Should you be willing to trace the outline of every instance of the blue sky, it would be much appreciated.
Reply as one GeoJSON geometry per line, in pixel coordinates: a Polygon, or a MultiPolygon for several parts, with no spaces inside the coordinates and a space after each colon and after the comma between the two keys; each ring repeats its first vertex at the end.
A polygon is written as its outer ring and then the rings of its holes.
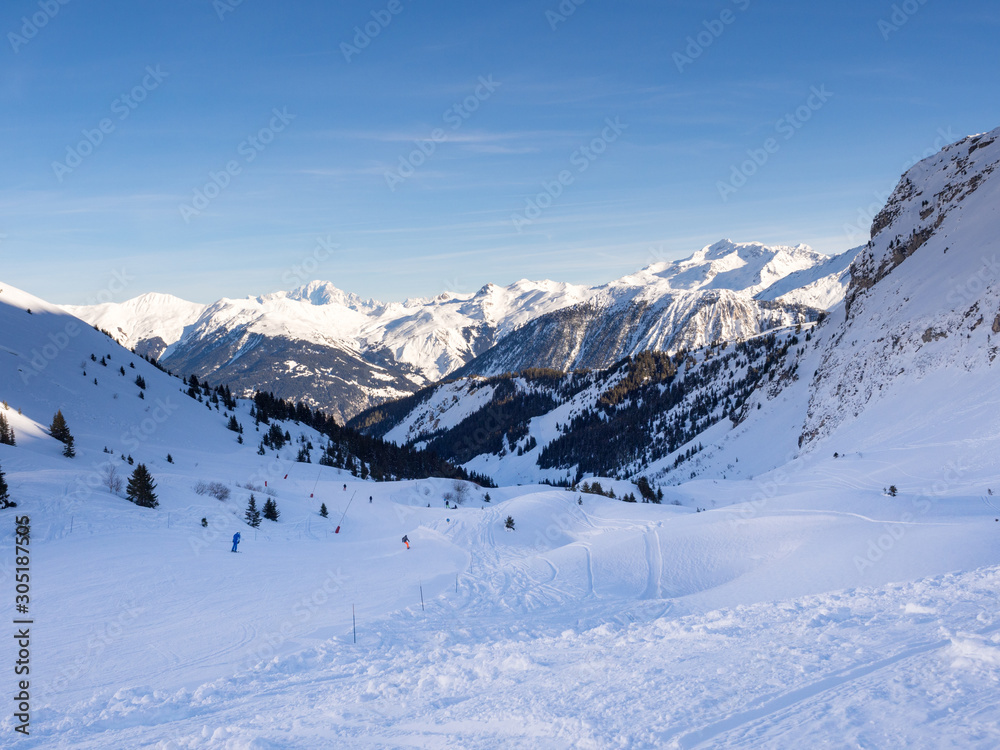
{"type": "Polygon", "coordinates": [[[0,144],[0,279],[56,302],[77,303],[163,291],[200,302],[276,291],[317,277],[364,296],[387,300],[475,290],[487,282],[505,284],[526,276],[598,284],[660,260],[676,259],[719,239],[810,245],[829,254],[863,243],[870,216],[910,162],[960,137],[999,126],[1000,8],[984,0],[810,3],[751,0],[691,2],[507,1],[478,3],[395,0],[281,3],[276,0],[173,0],[163,3],[110,0],[10,0],[0,14],[3,116],[0,144]]]}

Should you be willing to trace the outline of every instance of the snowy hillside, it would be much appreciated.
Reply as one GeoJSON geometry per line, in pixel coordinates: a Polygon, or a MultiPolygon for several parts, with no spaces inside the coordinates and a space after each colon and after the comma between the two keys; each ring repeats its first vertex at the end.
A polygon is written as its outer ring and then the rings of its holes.
{"type": "MultiPolygon", "coordinates": [[[[30,526],[30,735],[14,734],[21,721],[9,710],[0,721],[6,747],[165,750],[347,747],[606,748],[735,748],[841,746],[900,748],[994,748],[1000,741],[995,685],[1000,676],[1000,626],[995,605],[1000,566],[996,542],[1000,475],[995,462],[969,466],[957,434],[924,450],[894,444],[862,457],[812,454],[748,481],[698,481],[667,488],[663,504],[626,503],[597,495],[528,485],[486,490],[448,480],[366,482],[336,468],[295,462],[290,452],[325,437],[292,419],[275,424],[293,438],[285,449],[262,448],[247,402],[229,411],[244,428],[243,438],[227,428],[226,405],[186,395],[183,384],[43,301],[6,287],[0,294],[0,407],[16,432],[16,446],[0,445],[0,464],[18,507],[0,511],[0,577],[12,603],[15,518],[30,526]],[[127,456],[150,467],[160,506],[140,508],[102,484],[105,464],[131,471],[127,456]],[[242,520],[250,492],[277,502],[281,516],[254,529],[242,520]],[[60,408],[76,440],[76,458],[66,458],[45,427],[60,408]],[[196,489],[212,481],[230,491],[222,500],[196,489]],[[229,552],[234,532],[243,534],[237,555],[229,552]],[[896,498],[881,491],[892,480],[899,486],[896,498]]],[[[685,378],[727,354],[721,349],[683,365],[685,378]]],[[[8,668],[0,685],[12,697],[19,691],[8,668]]],[[[619,496],[637,487],[602,479],[619,496]]],[[[596,373],[579,382],[581,394],[598,381],[596,373]]]]}
{"type": "MultiPolygon", "coordinates": [[[[603,476],[635,479],[644,475],[658,484],[674,484],[699,474],[701,452],[706,444],[744,422],[762,396],[798,379],[797,357],[804,352],[811,336],[809,327],[784,329],[738,343],[671,355],[649,352],[626,358],[609,369],[580,371],[569,374],[548,370],[528,370],[515,376],[473,377],[440,384],[398,402],[374,408],[359,415],[349,425],[398,444],[425,447],[455,463],[504,483],[551,482],[574,485],[586,477],[603,476]]],[[[742,476],[760,465],[752,460],[741,466],[728,466],[728,476],[742,476]]]]}
{"type": "Polygon", "coordinates": [[[204,306],[186,301],[168,294],[148,293],[121,303],[105,303],[92,306],[63,306],[66,311],[109,333],[120,343],[128,348],[136,348],[139,353],[159,358],[170,343],[182,338],[187,327],[193,325],[204,311],[204,306]]]}
{"type": "Polygon", "coordinates": [[[320,281],[295,290],[199,306],[164,295],[147,295],[125,303],[66,309],[144,352],[152,353],[171,369],[227,383],[240,394],[261,386],[280,396],[320,406],[346,419],[366,408],[416,391],[419,387],[455,373],[495,374],[532,367],[605,367],[630,354],[649,349],[668,351],[748,338],[774,328],[807,321],[842,298],[845,286],[844,269],[856,250],[831,259],[804,246],[788,247],[721,241],[679,262],[659,263],[608,284],[591,288],[549,281],[519,281],[505,288],[489,284],[473,294],[450,294],[389,304],[359,298],[320,281]]]}
{"type": "MultiPolygon", "coordinates": [[[[0,395],[4,417],[15,433],[17,451],[53,458],[64,470],[79,475],[74,496],[87,496],[104,481],[108,466],[114,466],[119,474],[130,473],[136,463],[145,463],[151,471],[169,476],[186,463],[197,467],[207,452],[214,455],[220,472],[247,459],[255,476],[276,466],[322,458],[362,476],[426,476],[429,468],[442,477],[454,471],[434,457],[418,453],[401,453],[336,425],[326,416],[259,396],[253,401],[234,400],[225,386],[182,381],[57,307],[5,284],[0,292],[0,395]],[[62,457],[64,445],[49,434],[49,426],[58,410],[62,413],[74,437],[75,457],[67,463],[62,457]],[[392,463],[396,471],[384,470],[392,463]]],[[[330,468],[338,476],[343,472],[330,468]]]]}

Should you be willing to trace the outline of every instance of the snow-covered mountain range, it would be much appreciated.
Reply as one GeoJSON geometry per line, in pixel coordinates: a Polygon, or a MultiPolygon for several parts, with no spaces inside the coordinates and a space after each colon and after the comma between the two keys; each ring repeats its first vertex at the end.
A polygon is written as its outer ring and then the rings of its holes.
{"type": "MultiPolygon", "coordinates": [[[[826,445],[832,454],[882,447],[889,441],[920,447],[933,462],[933,446],[943,435],[968,437],[968,460],[987,464],[1000,432],[1000,402],[994,361],[1000,349],[1000,218],[999,131],[962,140],[909,170],[872,226],[872,239],[850,267],[847,295],[820,324],[775,320],[774,331],[735,346],[710,346],[670,360],[627,359],[610,369],[571,376],[537,372],[496,378],[499,367],[483,373],[494,377],[459,380],[426,389],[402,402],[368,410],[351,424],[402,444],[429,445],[442,455],[507,482],[572,481],[594,474],[678,482],[698,477],[750,477],[826,445]]],[[[513,334],[529,349],[538,320],[513,334]]],[[[768,287],[776,292],[794,282],[787,276],[768,287]]],[[[490,351],[464,369],[467,373],[491,358],[490,351]]],[[[745,338],[731,331],[714,340],[745,338]]],[[[675,266],[665,270],[676,278],[685,274],[675,266]]],[[[587,321],[577,318],[570,327],[586,328],[587,321]]],[[[842,258],[826,261],[839,269],[842,258]]],[[[752,290],[749,278],[738,281],[752,290]]]]}
{"type": "Polygon", "coordinates": [[[327,282],[313,282],[296,290],[237,300],[223,299],[207,307],[162,294],[148,294],[123,302],[81,307],[66,306],[67,311],[110,333],[122,344],[158,358],[170,369],[229,384],[238,393],[259,388],[325,408],[345,420],[369,406],[403,396],[451,374],[493,374],[533,367],[607,367],[624,356],[648,349],[671,351],[722,341],[740,341],[770,329],[811,320],[843,297],[855,249],[831,258],[803,246],[767,246],[726,241],[704,248],[683,261],[659,263],[605,285],[590,287],[547,281],[519,281],[505,287],[488,284],[474,294],[444,294],[432,299],[410,299],[400,303],[383,303],[343,292],[327,282]]]}

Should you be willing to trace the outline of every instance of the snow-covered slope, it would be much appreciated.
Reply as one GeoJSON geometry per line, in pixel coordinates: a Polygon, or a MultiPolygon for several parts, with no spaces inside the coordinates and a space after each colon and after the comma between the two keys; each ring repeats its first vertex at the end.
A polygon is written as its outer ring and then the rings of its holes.
{"type": "Polygon", "coordinates": [[[166,368],[226,382],[242,393],[260,385],[283,397],[300,399],[348,418],[367,407],[414,392],[418,387],[458,372],[488,374],[531,367],[604,367],[629,354],[647,349],[673,350],[747,338],[766,330],[809,320],[843,296],[843,269],[855,251],[831,259],[804,246],[788,247],[726,241],[702,249],[681,262],[659,263],[605,285],[591,288],[558,282],[522,280],[503,288],[489,283],[474,294],[450,294],[386,304],[348,294],[325,282],[314,282],[293,291],[200,306],[163,295],[146,295],[122,304],[66,308],[143,352],[159,356],[166,368]]]}
{"type": "MultiPolygon", "coordinates": [[[[826,266],[832,259],[804,245],[792,246],[765,246],[759,243],[735,243],[729,240],[723,240],[698,251],[688,258],[680,261],[654,264],[636,274],[611,283],[606,288],[610,290],[633,287],[647,287],[656,289],[655,296],[660,296],[664,290],[677,291],[690,291],[720,289],[742,292],[762,298],[772,299],[779,295],[762,296],[776,284],[797,273],[796,286],[804,286],[834,273],[826,266]]],[[[835,256],[848,262],[854,253],[835,256]]]]}
{"type": "Polygon", "coordinates": [[[158,358],[170,343],[180,340],[188,327],[194,324],[205,310],[205,306],[189,302],[168,294],[148,293],[120,303],[104,303],[92,306],[63,306],[66,311],[109,333],[124,346],[158,358]]]}
{"type": "MultiPolygon", "coordinates": [[[[229,410],[205,397],[201,402],[186,395],[187,386],[121,346],[104,334],[58,307],[7,285],[2,285],[0,304],[0,396],[6,406],[5,414],[16,434],[15,458],[27,454],[42,467],[56,469],[66,476],[77,477],[75,498],[91,495],[109,461],[123,472],[132,468],[125,460],[130,454],[135,462],[145,462],[154,473],[170,475],[174,470],[165,457],[170,453],[178,465],[197,464],[208,451],[213,454],[220,467],[245,455],[261,465],[274,458],[257,456],[258,435],[251,429],[246,430],[246,444],[226,425],[231,414],[249,429],[255,424],[246,401],[229,410]],[[63,445],[48,435],[48,427],[56,411],[61,409],[75,439],[76,459],[62,459],[63,445]]],[[[313,429],[303,426],[299,432],[318,445],[326,442],[313,429]]]]}
{"type": "MultiPolygon", "coordinates": [[[[716,454],[718,441],[749,429],[743,426],[752,416],[759,448],[712,467],[715,477],[747,477],[776,467],[789,456],[774,449],[785,440],[787,429],[763,441],[759,436],[775,425],[757,419],[758,404],[768,403],[767,418],[773,417],[772,400],[800,383],[799,366],[812,336],[813,325],[775,330],[743,342],[672,355],[647,352],[627,358],[605,370],[583,370],[568,374],[547,370],[530,370],[517,375],[463,378],[438,384],[398,402],[371,408],[348,423],[353,427],[398,444],[426,447],[453,462],[505,484],[547,482],[572,485],[595,475],[634,479],[643,475],[657,484],[675,484],[705,472],[705,459],[716,454]]],[[[793,446],[802,424],[804,402],[800,397],[789,440],[793,446]]]]}

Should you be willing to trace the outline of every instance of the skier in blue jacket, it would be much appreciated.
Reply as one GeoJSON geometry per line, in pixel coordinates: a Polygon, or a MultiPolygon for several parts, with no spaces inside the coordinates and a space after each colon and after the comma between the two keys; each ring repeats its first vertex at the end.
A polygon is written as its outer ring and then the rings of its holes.
{"type": "Polygon", "coordinates": [[[237,547],[240,541],[241,537],[240,531],[234,534],[233,541],[232,552],[237,552],[237,547]]]}

